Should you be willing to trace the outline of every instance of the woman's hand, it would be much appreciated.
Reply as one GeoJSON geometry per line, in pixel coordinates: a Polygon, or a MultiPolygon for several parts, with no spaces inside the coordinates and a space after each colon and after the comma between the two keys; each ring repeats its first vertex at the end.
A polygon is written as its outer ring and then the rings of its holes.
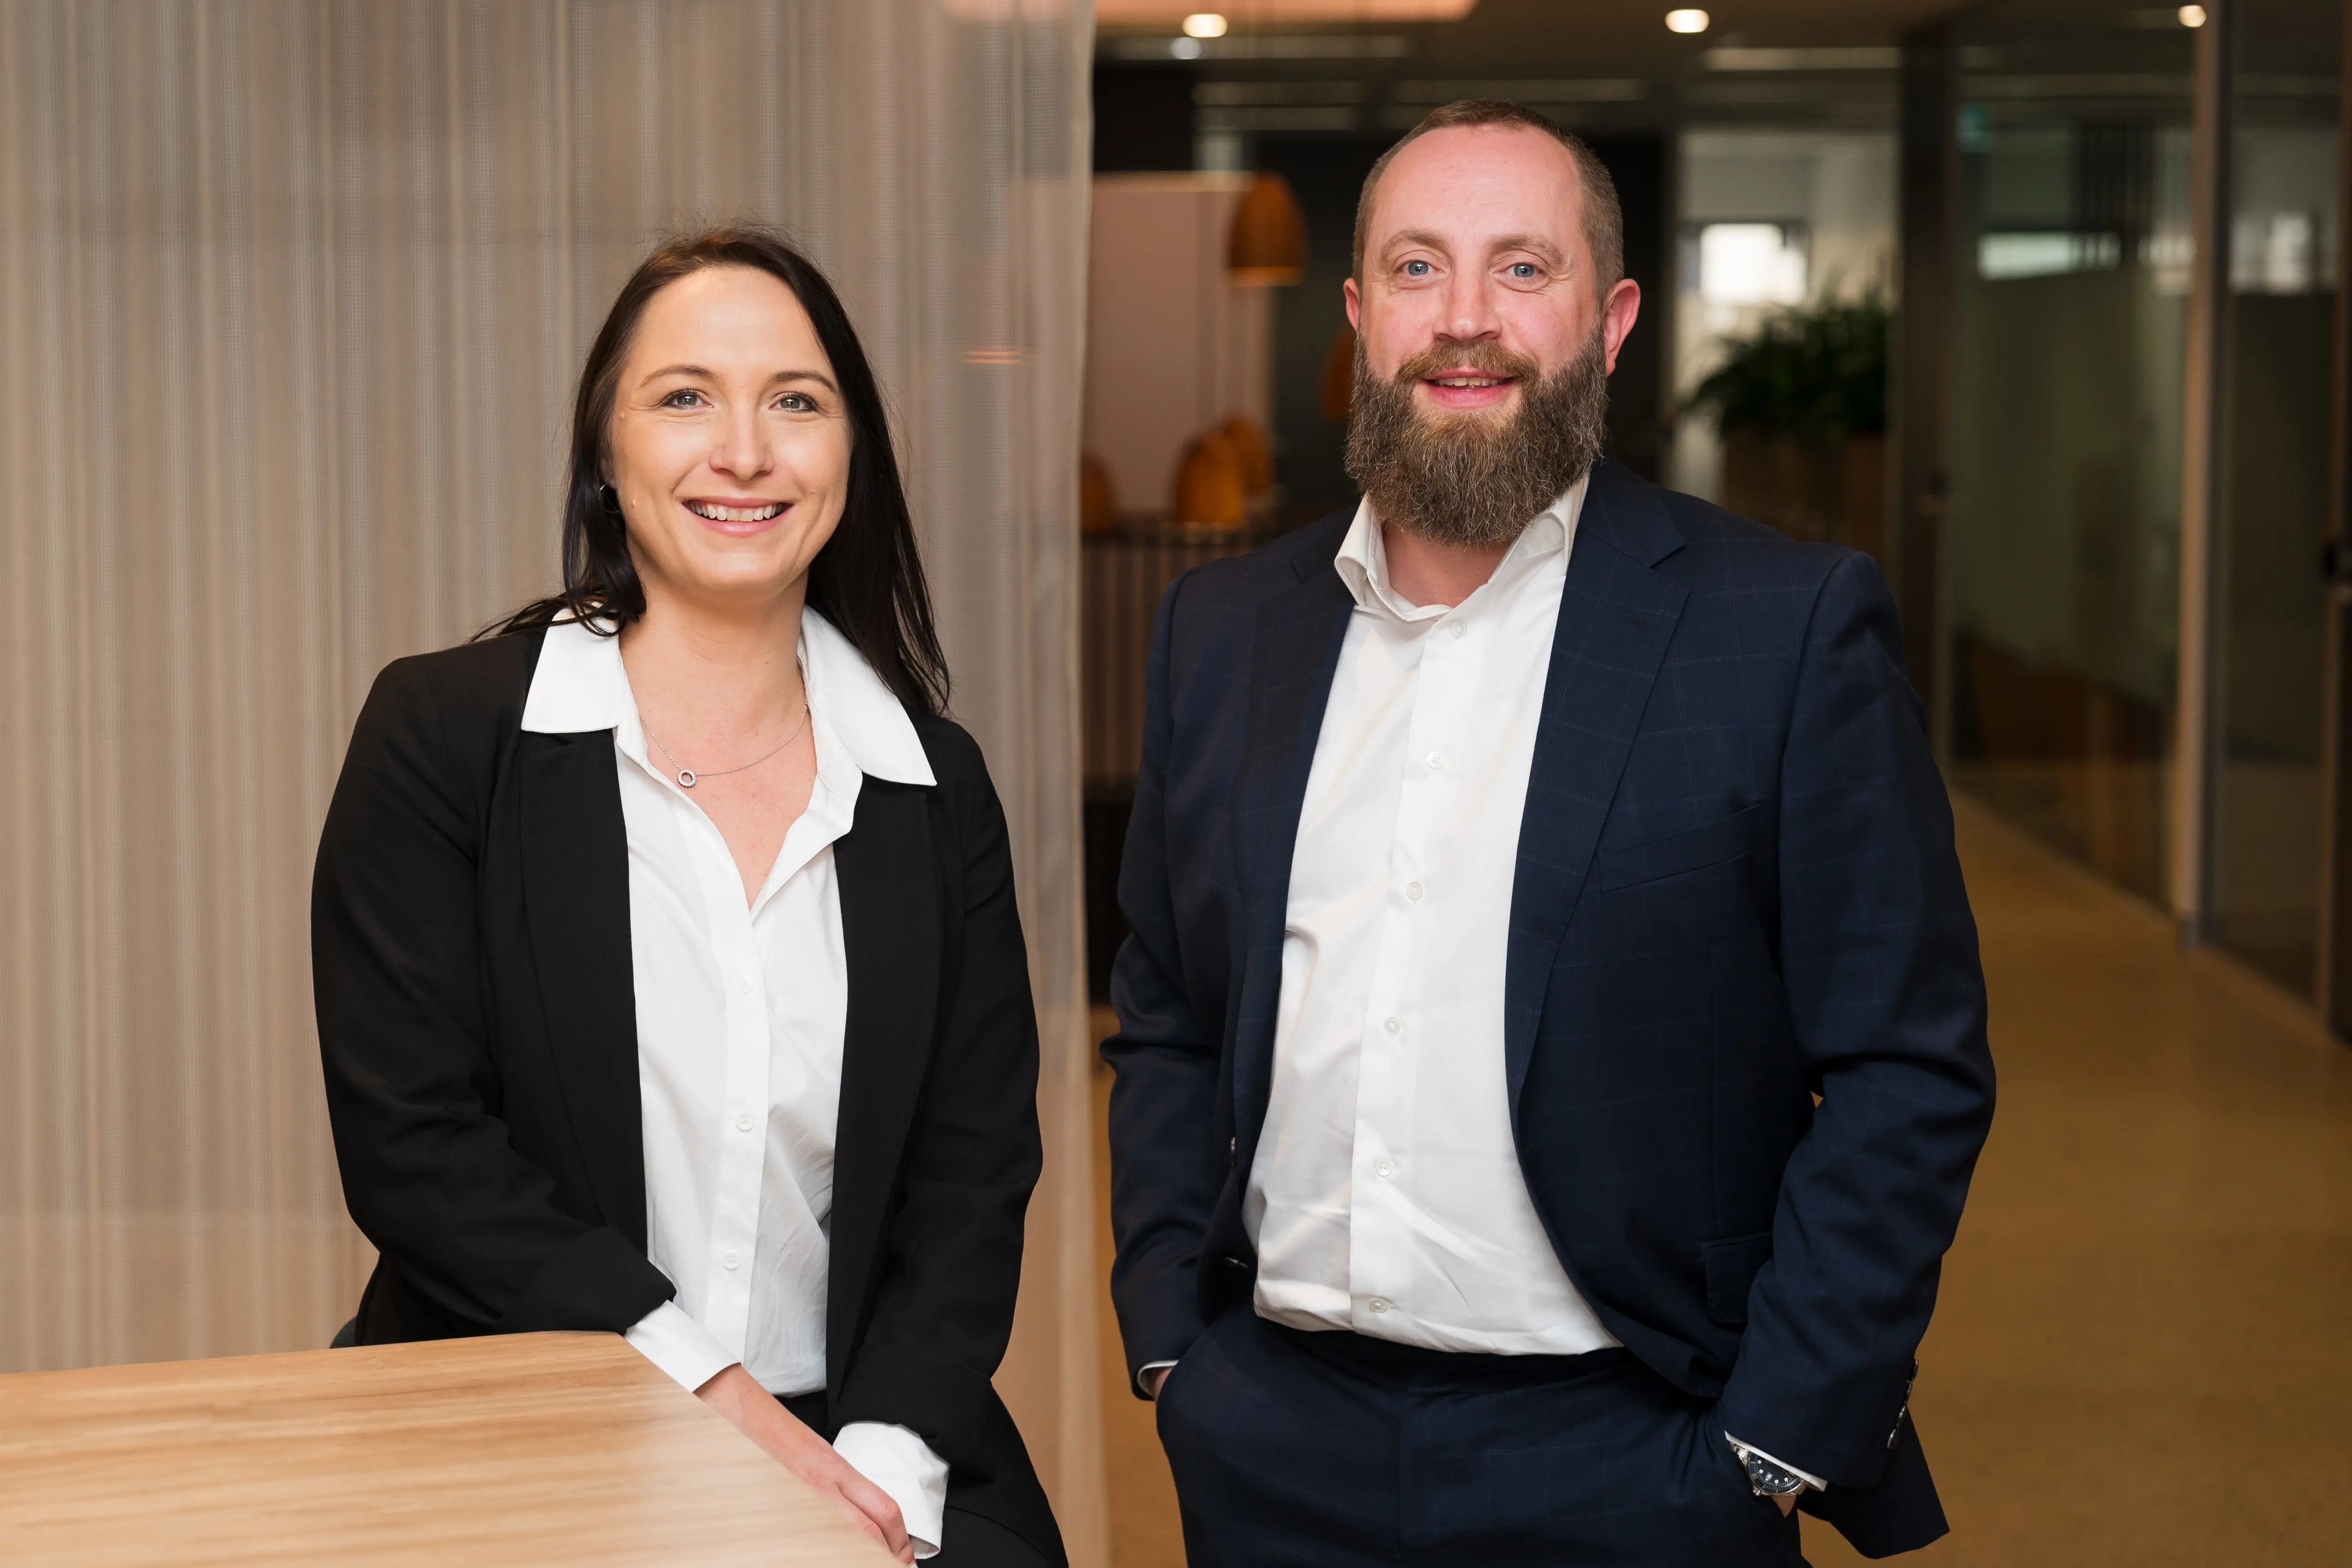
{"type": "Polygon", "coordinates": [[[715,1409],[904,1563],[913,1563],[913,1550],[897,1504],[881,1490],[848,1464],[822,1437],[797,1419],[738,1364],[724,1369],[696,1390],[697,1396],[715,1409]]]}

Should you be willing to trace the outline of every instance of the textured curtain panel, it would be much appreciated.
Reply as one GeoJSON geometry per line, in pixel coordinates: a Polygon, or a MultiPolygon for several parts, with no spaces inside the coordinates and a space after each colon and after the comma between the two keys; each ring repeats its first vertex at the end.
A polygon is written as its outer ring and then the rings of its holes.
{"type": "Polygon", "coordinates": [[[620,278],[662,230],[747,215],[786,225],[841,286],[892,396],[963,718],[983,743],[1011,818],[1044,1031],[1047,1160],[1006,1386],[1082,1563],[1102,1560],[1087,1065],[1079,925],[1075,476],[1084,278],[1090,16],[1077,0],[5,0],[0,37],[0,1369],[319,1346],[353,1307],[370,1257],[343,1214],[319,1085],[308,977],[306,891],[317,831],[355,709],[385,660],[454,642],[552,580],[562,416],[586,342],[620,278]]]}

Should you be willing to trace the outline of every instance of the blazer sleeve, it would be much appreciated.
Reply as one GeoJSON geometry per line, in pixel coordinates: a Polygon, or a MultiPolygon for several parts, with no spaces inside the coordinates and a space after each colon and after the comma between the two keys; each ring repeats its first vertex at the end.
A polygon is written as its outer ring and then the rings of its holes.
{"type": "Polygon", "coordinates": [[[1130,1392],[1143,1397],[1135,1377],[1144,1366],[1178,1359],[1202,1331],[1197,1279],[1200,1256],[1219,1191],[1220,1151],[1213,1148],[1223,1019],[1202,1019],[1186,985],[1166,819],[1179,605],[1189,574],[1171,585],[1159,610],[1149,659],[1142,754],[1118,883],[1119,903],[1132,930],[1115,958],[1110,987],[1120,1029],[1102,1045],[1102,1055],[1117,1071],[1108,1116],[1115,1252],[1111,1289],[1128,1363],[1130,1392]]]}
{"type": "Polygon", "coordinates": [[[398,661],[381,675],[361,714],[323,829],[311,895],[313,982],[327,1103],[349,1212],[404,1283],[463,1333],[625,1329],[674,1294],[672,1284],[616,1229],[589,1224],[560,1208],[551,1176],[517,1151],[499,1115],[500,1083],[492,1055],[478,920],[478,863],[497,759],[491,744],[473,755],[451,744],[441,727],[452,695],[437,688],[432,659],[398,661]]]}
{"type": "Polygon", "coordinates": [[[1009,1342],[1021,1271],[1025,1209],[1043,1166],[1037,1107],[1039,1045],[1005,818],[975,746],[959,733],[949,805],[961,865],[961,942],[950,950],[935,1052],[899,1170],[898,1197],[886,1229],[880,1277],[870,1316],[829,1413],[840,1427],[868,1421],[909,1427],[956,1469],[985,1469],[997,1404],[992,1382],[1009,1342]]]}
{"type": "Polygon", "coordinates": [[[1742,1440],[1843,1489],[1878,1485],[1902,1425],[1915,1359],[1993,1108],[1994,1082],[1977,936],[1955,848],[1950,806],[1928,747],[1921,708],[1902,668],[1895,608],[1869,558],[1849,555],[1830,571],[1813,604],[1783,756],[1779,838],[1780,961],[1794,1034],[1820,1106],[1783,1172],[1770,1259],[1752,1285],[1743,1345],[1719,1406],[1720,1424],[1742,1440]]]}

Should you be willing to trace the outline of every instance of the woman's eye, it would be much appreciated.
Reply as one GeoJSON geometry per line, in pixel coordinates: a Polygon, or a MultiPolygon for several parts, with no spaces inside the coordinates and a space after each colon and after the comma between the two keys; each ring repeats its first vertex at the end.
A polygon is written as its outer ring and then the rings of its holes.
{"type": "Polygon", "coordinates": [[[811,395],[800,392],[791,392],[782,395],[778,401],[778,406],[787,412],[801,413],[818,413],[818,405],[811,395]]]}
{"type": "Polygon", "coordinates": [[[667,395],[662,400],[661,407],[685,408],[694,406],[701,401],[701,393],[690,389],[682,389],[667,395]]]}

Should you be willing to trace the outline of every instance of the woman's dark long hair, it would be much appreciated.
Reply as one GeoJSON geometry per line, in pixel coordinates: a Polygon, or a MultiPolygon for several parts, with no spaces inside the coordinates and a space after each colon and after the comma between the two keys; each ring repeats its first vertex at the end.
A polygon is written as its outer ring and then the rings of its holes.
{"type": "Polygon", "coordinates": [[[806,601],[851,641],[904,705],[919,714],[937,715],[945,708],[950,682],[880,392],[857,335],[830,281],[779,233],[757,225],[731,225],[674,237],[656,247],[623,286],[587,357],[575,398],[562,538],[563,591],[527,605],[482,633],[499,636],[578,618],[617,632],[646,613],[645,592],[630,552],[625,518],[604,502],[608,438],[621,371],[637,325],[652,298],[669,284],[705,268],[733,266],[761,270],[784,283],[805,309],[835,375],[850,426],[851,450],[846,501],[837,528],[810,566],[806,601]]]}

